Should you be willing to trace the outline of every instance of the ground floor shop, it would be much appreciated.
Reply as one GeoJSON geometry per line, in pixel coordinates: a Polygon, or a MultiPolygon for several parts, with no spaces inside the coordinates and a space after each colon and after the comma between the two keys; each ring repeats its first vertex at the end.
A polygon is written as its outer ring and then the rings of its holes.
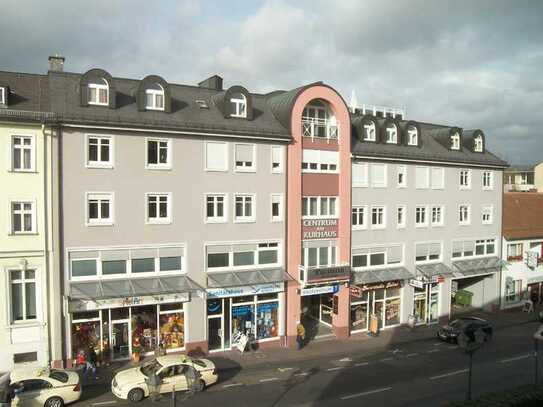
{"type": "Polygon", "coordinates": [[[535,307],[543,303],[543,263],[533,268],[521,262],[510,262],[503,270],[501,280],[501,288],[502,308],[511,308],[524,306],[524,304],[528,299],[535,307]]]}
{"type": "Polygon", "coordinates": [[[413,312],[414,322],[416,325],[427,324],[436,324],[439,320],[439,310],[440,290],[439,283],[423,283],[422,286],[418,286],[414,287],[413,312]]]}

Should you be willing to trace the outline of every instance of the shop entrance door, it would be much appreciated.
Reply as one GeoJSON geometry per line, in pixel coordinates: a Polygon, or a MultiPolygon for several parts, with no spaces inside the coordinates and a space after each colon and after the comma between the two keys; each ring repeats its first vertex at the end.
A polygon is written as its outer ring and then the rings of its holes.
{"type": "Polygon", "coordinates": [[[223,319],[222,314],[218,316],[208,317],[208,346],[210,351],[216,350],[220,350],[224,349],[224,339],[223,334],[224,330],[223,325],[223,319]]]}
{"type": "Polygon", "coordinates": [[[129,320],[117,320],[111,322],[111,331],[110,335],[111,339],[112,356],[113,360],[126,359],[130,357],[131,351],[131,332],[129,320]]]}

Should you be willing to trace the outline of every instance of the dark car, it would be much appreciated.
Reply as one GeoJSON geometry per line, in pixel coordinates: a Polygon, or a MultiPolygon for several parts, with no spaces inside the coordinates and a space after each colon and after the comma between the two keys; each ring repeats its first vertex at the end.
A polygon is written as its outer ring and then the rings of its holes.
{"type": "Polygon", "coordinates": [[[471,341],[475,341],[475,332],[480,329],[484,334],[484,340],[487,341],[491,339],[493,334],[493,329],[491,324],[487,321],[481,318],[473,317],[461,317],[454,320],[447,325],[442,326],[438,329],[437,336],[440,339],[447,342],[457,343],[458,337],[463,331],[471,341]]]}

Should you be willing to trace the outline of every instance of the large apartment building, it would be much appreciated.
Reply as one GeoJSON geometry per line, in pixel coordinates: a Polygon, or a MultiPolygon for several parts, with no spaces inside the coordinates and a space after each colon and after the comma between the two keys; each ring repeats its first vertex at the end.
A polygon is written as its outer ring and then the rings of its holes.
{"type": "MultiPolygon", "coordinates": [[[[458,292],[474,307],[492,308],[497,300],[501,225],[502,170],[506,164],[487,151],[483,132],[409,121],[402,115],[350,108],[336,90],[320,82],[289,90],[257,95],[240,86],[223,87],[223,79],[214,75],[195,86],[173,84],[154,74],[141,79],[116,78],[100,68],[81,74],[64,72],[62,57],[51,57],[49,74],[32,76],[48,103],[38,108],[55,119],[50,154],[59,155],[55,172],[43,172],[43,183],[59,186],[49,209],[59,211],[47,227],[58,234],[59,249],[55,254],[54,280],[46,286],[55,300],[46,306],[55,317],[56,348],[47,358],[56,364],[71,364],[77,352],[92,347],[118,361],[130,357],[134,343],[139,341],[145,354],[162,347],[168,351],[219,351],[231,349],[241,334],[253,335],[259,346],[294,346],[299,321],[308,327],[309,336],[334,335],[340,339],[369,328],[369,316],[375,315],[381,329],[409,322],[431,323],[450,315],[458,292]]],[[[12,290],[7,279],[2,290],[12,290]]],[[[7,139],[18,133],[10,128],[7,139]]]]}

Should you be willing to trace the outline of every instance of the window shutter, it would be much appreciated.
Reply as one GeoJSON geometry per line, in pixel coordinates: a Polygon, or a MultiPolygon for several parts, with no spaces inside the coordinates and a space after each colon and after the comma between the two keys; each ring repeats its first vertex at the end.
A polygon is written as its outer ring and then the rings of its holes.
{"type": "Polygon", "coordinates": [[[101,259],[105,261],[127,260],[129,256],[127,255],[129,254],[128,250],[109,250],[107,251],[101,251],[101,259]]]}
{"type": "Polygon", "coordinates": [[[428,253],[429,245],[424,243],[420,243],[422,244],[416,244],[416,256],[426,256],[428,253]]]}
{"type": "Polygon", "coordinates": [[[440,255],[441,253],[441,243],[431,243],[430,246],[429,251],[429,255],[440,255]]]}
{"type": "Polygon", "coordinates": [[[416,188],[427,188],[428,186],[428,167],[416,167],[416,188]]]}
{"type": "Polygon", "coordinates": [[[231,246],[229,245],[213,245],[211,246],[207,246],[206,249],[207,254],[215,254],[226,253],[230,252],[231,248],[231,246]]]}
{"type": "Polygon", "coordinates": [[[319,151],[317,150],[304,149],[302,154],[303,158],[302,157],[303,162],[318,162],[319,160],[319,151]]]}
{"type": "Polygon", "coordinates": [[[256,251],[257,249],[257,244],[237,244],[232,246],[232,251],[235,252],[249,252],[256,251]]]}
{"type": "Polygon", "coordinates": [[[182,247],[162,247],[164,248],[159,248],[159,256],[162,257],[174,257],[181,256],[181,258],[184,254],[184,248],[182,247]]]}
{"type": "Polygon", "coordinates": [[[431,184],[432,188],[442,188],[443,186],[444,173],[444,169],[442,168],[432,168],[431,171],[431,184]]]}
{"type": "Polygon", "coordinates": [[[225,143],[206,142],[206,168],[209,169],[219,170],[223,170],[227,168],[226,157],[226,152],[227,144],[225,143]]]}
{"type": "Polygon", "coordinates": [[[367,186],[368,180],[368,168],[367,164],[361,163],[356,163],[352,165],[352,176],[353,186],[367,186]]]}
{"type": "Polygon", "coordinates": [[[402,246],[398,245],[396,246],[392,246],[387,249],[387,255],[388,263],[400,263],[402,258],[402,246]]]}
{"type": "Polygon", "coordinates": [[[152,258],[157,257],[157,250],[155,249],[137,249],[135,250],[131,250],[130,255],[131,259],[139,259],[152,258]]]}
{"type": "Polygon", "coordinates": [[[170,89],[166,84],[162,84],[162,85],[164,92],[164,112],[169,113],[171,112],[172,108],[172,101],[170,89]]]}
{"type": "Polygon", "coordinates": [[[272,146],[272,162],[277,163],[282,163],[283,150],[282,147],[278,146],[272,146]]]}
{"type": "Polygon", "coordinates": [[[464,241],[464,251],[475,251],[475,242],[473,241],[464,241]]]}
{"type": "Polygon", "coordinates": [[[112,83],[109,84],[109,108],[112,109],[116,109],[116,91],[115,87],[112,82],[113,81],[108,81],[112,83]]]}
{"type": "Polygon", "coordinates": [[[453,249],[453,253],[457,253],[462,251],[463,246],[463,242],[461,241],[454,241],[452,245],[453,249]]]}
{"type": "Polygon", "coordinates": [[[236,145],[235,146],[235,161],[254,162],[253,156],[254,150],[254,145],[238,144],[236,145]]]}

